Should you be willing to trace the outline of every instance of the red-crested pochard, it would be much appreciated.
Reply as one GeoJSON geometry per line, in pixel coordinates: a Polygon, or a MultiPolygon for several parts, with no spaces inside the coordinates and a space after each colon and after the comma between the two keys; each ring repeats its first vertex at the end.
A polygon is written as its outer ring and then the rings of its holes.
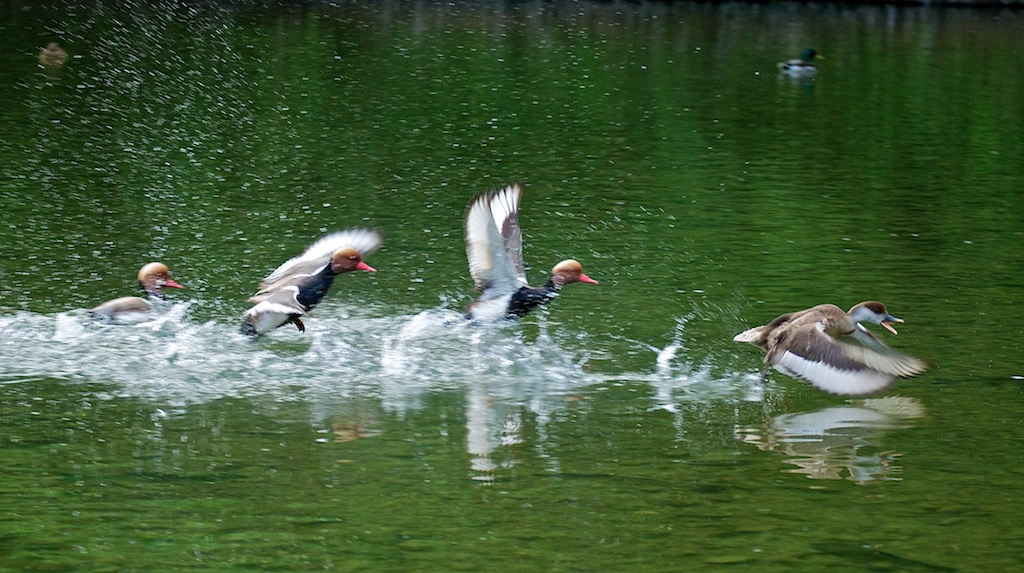
{"type": "Polygon", "coordinates": [[[362,257],[367,256],[378,248],[382,242],[382,235],[376,230],[361,228],[353,228],[325,235],[315,242],[302,254],[285,262],[263,280],[257,293],[248,300],[257,304],[244,313],[241,332],[246,335],[257,336],[290,322],[300,331],[306,331],[300,317],[314,308],[324,297],[332,285],[336,275],[357,270],[376,272],[373,268],[362,261],[362,257]]]}
{"type": "Polygon", "coordinates": [[[170,277],[168,266],[159,262],[152,262],[143,266],[138,273],[138,281],[147,298],[131,296],[117,298],[106,302],[90,310],[89,314],[97,319],[118,322],[141,322],[150,318],[154,307],[151,301],[160,301],[167,300],[162,288],[185,288],[170,277]]]}
{"type": "Polygon", "coordinates": [[[583,272],[582,266],[578,261],[569,259],[555,265],[546,284],[535,288],[528,285],[525,275],[522,253],[522,237],[518,214],[522,190],[520,184],[513,184],[502,189],[479,193],[470,201],[465,218],[467,253],[471,275],[481,296],[468,307],[465,314],[470,319],[492,320],[521,317],[557,296],[560,289],[567,284],[577,282],[598,283],[583,272]]]}
{"type": "Polygon", "coordinates": [[[812,308],[782,315],[765,325],[752,328],[735,336],[734,341],[751,343],[767,351],[763,361],[782,373],[805,381],[826,392],[847,395],[861,395],[876,392],[889,386],[896,377],[911,377],[924,371],[927,367],[922,361],[888,347],[859,323],[866,322],[878,324],[896,335],[896,331],[890,324],[904,321],[888,314],[886,307],[880,302],[868,301],[855,305],[848,313],[831,304],[818,305],[812,308]]]}

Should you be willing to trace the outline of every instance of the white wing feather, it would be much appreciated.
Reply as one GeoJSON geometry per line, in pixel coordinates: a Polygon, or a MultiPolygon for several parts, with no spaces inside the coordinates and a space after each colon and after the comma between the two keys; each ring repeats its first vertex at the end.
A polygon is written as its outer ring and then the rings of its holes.
{"type": "Polygon", "coordinates": [[[352,228],[323,236],[315,242],[301,255],[291,258],[276,269],[261,282],[265,284],[271,284],[287,274],[289,270],[301,264],[330,256],[334,251],[346,247],[354,248],[364,258],[378,248],[383,240],[381,235],[377,230],[362,228],[352,228]]]}
{"type": "Polygon", "coordinates": [[[898,351],[886,345],[872,334],[862,324],[857,324],[852,334],[847,337],[857,342],[857,344],[846,342],[843,346],[843,350],[846,355],[863,363],[868,367],[878,371],[897,376],[908,377],[924,371],[927,367],[923,361],[898,351]]]}
{"type": "Polygon", "coordinates": [[[847,395],[861,395],[874,393],[890,385],[895,377],[891,375],[871,369],[849,370],[837,368],[825,362],[809,360],[786,350],[778,356],[774,364],[775,368],[784,374],[806,381],[820,389],[834,394],[847,395]]]}
{"type": "Polygon", "coordinates": [[[528,286],[524,270],[522,236],[518,212],[522,194],[522,187],[518,184],[513,184],[493,193],[490,205],[490,211],[496,227],[502,238],[505,250],[515,268],[515,272],[521,286],[528,286]]]}
{"type": "Polygon", "coordinates": [[[468,260],[471,274],[478,290],[492,296],[500,296],[517,290],[525,284],[525,277],[518,272],[516,261],[513,256],[522,257],[519,253],[510,253],[498,226],[517,214],[519,195],[519,188],[510,186],[496,193],[479,194],[471,204],[467,212],[465,222],[468,260]]]}

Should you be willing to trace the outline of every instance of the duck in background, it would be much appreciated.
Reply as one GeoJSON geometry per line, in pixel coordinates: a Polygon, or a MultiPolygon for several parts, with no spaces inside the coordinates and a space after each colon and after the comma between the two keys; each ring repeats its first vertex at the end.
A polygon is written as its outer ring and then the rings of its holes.
{"type": "Polygon", "coordinates": [[[373,252],[382,244],[382,236],[378,231],[364,228],[353,228],[325,235],[315,242],[302,254],[286,261],[263,280],[257,293],[248,300],[256,304],[244,313],[241,333],[255,337],[288,323],[293,323],[300,332],[305,332],[305,326],[300,317],[310,311],[324,298],[338,274],[359,270],[377,272],[361,259],[373,252]]]}
{"type": "Polygon", "coordinates": [[[734,341],[751,343],[766,351],[764,363],[789,376],[803,380],[826,392],[845,395],[863,395],[879,391],[889,386],[896,377],[911,377],[924,371],[927,367],[922,361],[890,348],[873,335],[859,323],[866,322],[878,324],[893,333],[898,333],[890,324],[904,321],[889,314],[884,304],[872,300],[858,304],[846,312],[831,304],[819,305],[809,309],[783,314],[767,324],[749,329],[735,336],[734,341]]]}
{"type": "Polygon", "coordinates": [[[813,61],[816,59],[823,59],[814,49],[808,48],[802,51],[800,59],[791,59],[777,63],[778,68],[782,74],[795,78],[809,77],[816,74],[817,69],[813,61]]]}
{"type": "Polygon", "coordinates": [[[541,287],[530,287],[525,276],[522,252],[522,237],[518,214],[522,191],[521,184],[513,184],[502,189],[479,193],[469,202],[465,219],[467,255],[476,290],[481,294],[465,311],[466,318],[478,320],[494,320],[519,318],[556,297],[564,285],[576,282],[598,283],[583,272],[581,264],[577,260],[567,259],[555,265],[547,282],[541,287]]]}
{"type": "Polygon", "coordinates": [[[166,265],[159,262],[151,262],[142,267],[137,275],[140,286],[146,295],[146,298],[131,296],[117,298],[106,302],[88,311],[92,317],[102,321],[124,323],[136,323],[151,320],[154,308],[153,301],[166,301],[166,296],[163,292],[164,287],[171,288],[184,289],[184,287],[173,280],[166,265]]]}
{"type": "Polygon", "coordinates": [[[41,49],[38,58],[41,65],[49,67],[53,67],[62,66],[66,61],[68,56],[65,50],[56,42],[50,42],[45,48],[41,49]]]}

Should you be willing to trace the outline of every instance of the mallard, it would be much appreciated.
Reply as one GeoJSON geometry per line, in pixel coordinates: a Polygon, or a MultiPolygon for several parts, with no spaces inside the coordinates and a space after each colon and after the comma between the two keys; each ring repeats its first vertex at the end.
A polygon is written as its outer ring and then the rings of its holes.
{"type": "Polygon", "coordinates": [[[792,59],[780,62],[777,65],[782,74],[792,77],[807,77],[816,74],[817,69],[813,61],[821,58],[814,49],[808,48],[802,52],[800,59],[792,59]]]}

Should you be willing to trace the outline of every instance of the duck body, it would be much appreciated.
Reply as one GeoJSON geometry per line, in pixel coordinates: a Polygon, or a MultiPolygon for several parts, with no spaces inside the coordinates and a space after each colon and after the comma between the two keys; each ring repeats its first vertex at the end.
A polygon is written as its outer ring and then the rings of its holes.
{"type": "Polygon", "coordinates": [[[818,56],[815,50],[808,48],[803,51],[801,58],[782,61],[777,63],[778,68],[782,74],[795,78],[812,76],[816,74],[817,68],[813,62],[818,56]]]}
{"type": "Polygon", "coordinates": [[[522,287],[512,295],[507,307],[506,318],[519,318],[525,315],[531,311],[545,304],[559,295],[560,288],[553,281],[549,279],[546,284],[541,287],[522,287]]]}
{"type": "Polygon", "coordinates": [[[68,56],[65,50],[56,42],[50,42],[45,48],[41,49],[38,58],[41,65],[49,67],[53,67],[62,66],[66,61],[68,56]]]}
{"type": "Polygon", "coordinates": [[[581,264],[570,258],[555,265],[548,281],[542,287],[531,287],[526,280],[522,252],[522,237],[518,214],[522,191],[520,184],[513,184],[501,189],[477,194],[469,203],[465,219],[467,254],[471,274],[480,295],[465,311],[465,318],[489,321],[520,318],[556,297],[563,286],[573,282],[598,283],[583,272],[581,264]]]}
{"type": "Polygon", "coordinates": [[[896,331],[890,324],[904,322],[889,314],[882,302],[868,301],[856,305],[847,313],[835,305],[825,304],[800,311],[784,314],[765,325],[752,328],[735,336],[734,341],[751,343],[765,351],[764,363],[789,376],[803,380],[824,391],[836,394],[851,395],[869,394],[887,388],[897,377],[909,377],[924,371],[926,367],[922,361],[890,348],[869,332],[861,323],[868,322],[879,324],[895,335],[896,331]]]}
{"type": "Polygon", "coordinates": [[[126,324],[134,324],[148,321],[153,318],[154,305],[147,299],[135,296],[126,296],[110,300],[88,311],[91,317],[102,322],[126,324]]]}
{"type": "Polygon", "coordinates": [[[138,273],[139,283],[147,298],[132,296],[120,297],[106,302],[88,311],[90,316],[100,321],[130,324],[144,322],[153,318],[154,304],[166,301],[166,296],[163,292],[163,288],[185,288],[170,277],[168,267],[162,263],[154,262],[143,266],[138,273]]]}
{"type": "Polygon", "coordinates": [[[263,280],[257,293],[249,299],[255,305],[244,313],[241,333],[251,336],[257,336],[291,322],[301,332],[306,330],[301,317],[318,305],[328,292],[338,274],[357,270],[376,271],[362,261],[362,257],[375,251],[383,241],[380,233],[372,229],[354,228],[326,235],[315,242],[302,254],[285,262],[263,280]]]}
{"type": "Polygon", "coordinates": [[[470,305],[465,314],[466,318],[485,321],[492,321],[504,319],[515,319],[520,318],[558,296],[560,290],[549,280],[544,286],[540,287],[523,286],[514,292],[493,298],[480,297],[470,305]]]}

